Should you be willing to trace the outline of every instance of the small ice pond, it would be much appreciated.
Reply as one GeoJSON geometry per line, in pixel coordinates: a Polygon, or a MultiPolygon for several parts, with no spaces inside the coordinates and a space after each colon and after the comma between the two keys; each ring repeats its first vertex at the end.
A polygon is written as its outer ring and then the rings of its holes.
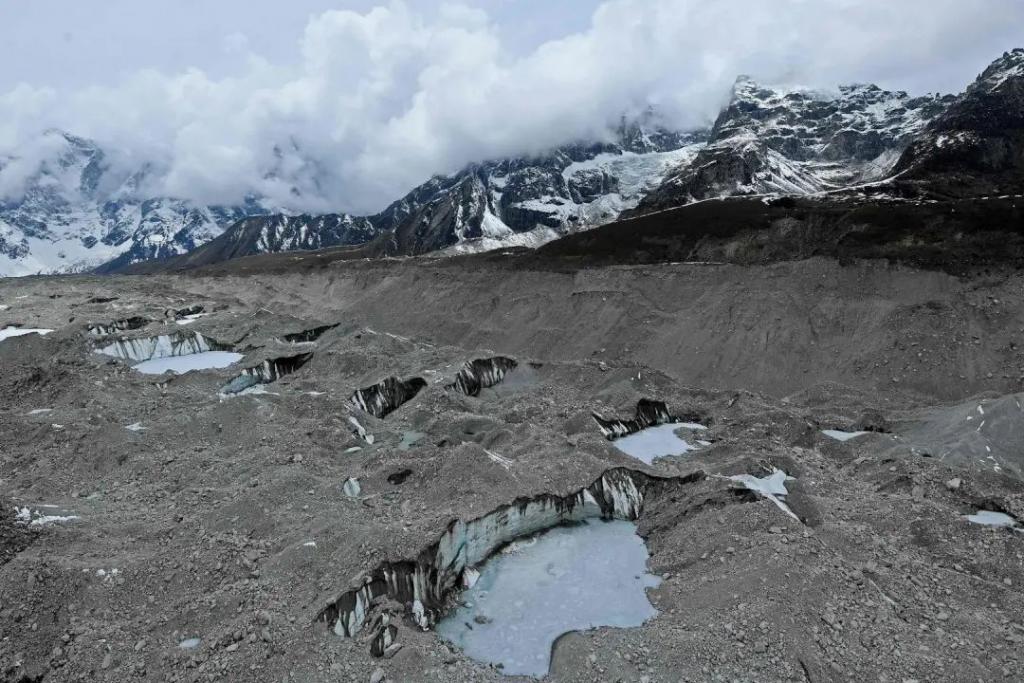
{"type": "Polygon", "coordinates": [[[194,370],[201,370],[227,367],[241,360],[245,356],[242,354],[223,351],[206,351],[198,353],[151,359],[135,365],[134,369],[145,374],[162,374],[168,371],[179,374],[194,370]]]}
{"type": "Polygon", "coordinates": [[[1013,517],[1005,513],[985,510],[982,510],[972,515],[966,515],[965,518],[969,521],[976,524],[997,527],[1015,527],[1018,521],[1013,517]]]}
{"type": "Polygon", "coordinates": [[[461,594],[461,605],[436,625],[438,635],[460,647],[471,659],[501,666],[504,674],[543,677],[548,673],[553,643],[565,633],[605,626],[624,628],[639,626],[657,614],[647,597],[646,590],[659,584],[661,580],[647,572],[648,551],[632,522],[594,520],[584,524],[554,528],[525,543],[515,543],[485,563],[474,585],[461,594]]]}
{"type": "Polygon", "coordinates": [[[13,326],[8,326],[0,330],[0,341],[19,336],[22,336],[32,334],[37,334],[44,336],[52,332],[54,330],[41,328],[25,328],[13,326]]]}
{"type": "Polygon", "coordinates": [[[636,458],[647,464],[651,464],[656,458],[682,455],[698,448],[678,436],[676,432],[681,429],[696,430],[701,431],[707,428],[695,423],[670,423],[647,428],[624,437],[616,439],[612,442],[615,447],[626,454],[636,458]]]}
{"type": "Polygon", "coordinates": [[[822,431],[823,434],[835,440],[843,442],[871,433],[866,431],[854,431],[852,432],[839,430],[827,429],[822,431]]]}

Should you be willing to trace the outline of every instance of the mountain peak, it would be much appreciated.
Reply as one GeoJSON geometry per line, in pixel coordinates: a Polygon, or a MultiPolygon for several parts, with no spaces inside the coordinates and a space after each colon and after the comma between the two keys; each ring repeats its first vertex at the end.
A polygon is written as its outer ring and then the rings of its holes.
{"type": "Polygon", "coordinates": [[[984,92],[992,92],[1000,88],[1006,83],[1014,79],[1024,76],[1024,48],[1016,48],[1005,53],[986,68],[970,88],[984,92]]]}

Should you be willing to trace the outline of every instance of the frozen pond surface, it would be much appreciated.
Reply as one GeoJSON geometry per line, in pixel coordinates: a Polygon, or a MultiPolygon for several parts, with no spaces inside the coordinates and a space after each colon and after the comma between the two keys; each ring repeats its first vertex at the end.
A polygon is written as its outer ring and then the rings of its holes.
{"type": "Polygon", "coordinates": [[[0,330],[0,341],[19,336],[33,334],[46,335],[53,331],[52,329],[34,328],[25,328],[9,326],[0,330]]]}
{"type": "Polygon", "coordinates": [[[549,530],[530,543],[517,543],[485,562],[475,584],[460,596],[463,604],[436,625],[437,634],[460,647],[472,659],[501,666],[504,674],[542,677],[548,673],[553,642],[565,633],[604,626],[636,627],[658,614],[647,599],[646,588],[657,586],[661,579],[647,573],[648,552],[633,523],[622,521],[594,522],[549,530]]]}
{"type": "Polygon", "coordinates": [[[134,369],[145,374],[162,374],[169,371],[179,374],[194,370],[198,370],[227,367],[243,359],[243,354],[223,351],[207,351],[199,353],[185,355],[156,358],[134,365],[134,369]]]}
{"type": "Polygon", "coordinates": [[[614,440],[613,445],[621,451],[650,465],[654,459],[661,457],[682,455],[697,448],[676,435],[676,431],[680,429],[699,430],[707,430],[704,426],[693,423],[671,423],[646,428],[633,434],[614,440]]]}
{"type": "Polygon", "coordinates": [[[844,431],[827,429],[829,430],[822,430],[823,434],[835,440],[844,442],[860,436],[870,433],[866,431],[858,431],[850,432],[844,431]]]}
{"type": "Polygon", "coordinates": [[[1014,527],[1017,523],[1016,519],[1011,516],[1001,512],[983,510],[971,515],[967,515],[966,519],[971,522],[977,524],[998,527],[1014,527]]]}

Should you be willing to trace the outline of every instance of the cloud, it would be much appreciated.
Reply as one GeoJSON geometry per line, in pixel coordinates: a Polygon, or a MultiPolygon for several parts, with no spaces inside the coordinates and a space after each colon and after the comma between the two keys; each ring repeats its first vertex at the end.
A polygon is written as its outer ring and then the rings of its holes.
{"type": "Polygon", "coordinates": [[[723,105],[735,76],[743,72],[769,82],[830,86],[842,82],[871,80],[912,89],[960,88],[1013,41],[1023,42],[1024,5],[1016,0],[987,0],[984,11],[961,0],[731,0],[608,0],[595,12],[587,30],[545,43],[526,55],[501,42],[501,31],[482,10],[454,3],[423,11],[411,3],[393,2],[362,13],[335,9],[311,18],[297,47],[298,59],[291,65],[271,64],[243,34],[226,35],[223,47],[236,67],[230,76],[215,78],[197,68],[175,73],[138,71],[112,86],[56,91],[24,85],[0,97],[0,155],[18,153],[24,162],[0,172],[0,194],[15,192],[38,156],[22,152],[40,129],[53,126],[87,136],[116,151],[111,162],[126,165],[148,162],[158,171],[161,192],[208,203],[231,203],[256,193],[289,210],[374,212],[435,173],[453,172],[470,161],[538,151],[578,138],[603,136],[620,115],[654,104],[677,127],[705,126],[723,105]]]}

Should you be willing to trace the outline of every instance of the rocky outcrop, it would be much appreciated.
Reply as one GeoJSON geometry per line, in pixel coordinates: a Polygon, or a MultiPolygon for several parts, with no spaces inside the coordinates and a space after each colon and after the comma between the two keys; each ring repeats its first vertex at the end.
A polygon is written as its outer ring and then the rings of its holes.
{"type": "Polygon", "coordinates": [[[417,395],[427,384],[423,378],[415,377],[404,381],[394,377],[390,377],[377,384],[358,390],[351,395],[349,402],[354,406],[378,418],[384,418],[417,395]]]}
{"type": "Polygon", "coordinates": [[[478,396],[482,389],[489,388],[498,384],[504,380],[506,374],[512,371],[518,366],[518,362],[511,358],[499,356],[485,359],[475,359],[466,363],[457,375],[455,382],[445,387],[451,390],[456,390],[470,396],[478,396]]]}
{"type": "Polygon", "coordinates": [[[1024,49],[1017,49],[1005,54],[988,67],[945,112],[930,125],[925,134],[905,151],[896,167],[900,182],[900,189],[913,195],[924,195],[939,198],[993,195],[1019,195],[1024,189],[1024,49]]]}
{"type": "Polygon", "coordinates": [[[445,609],[449,598],[456,592],[465,572],[480,564],[509,542],[562,524],[593,518],[636,520],[642,512],[645,498],[661,486],[682,486],[703,480],[705,475],[700,472],[677,478],[661,479],[629,469],[615,469],[607,471],[593,483],[577,492],[563,496],[544,494],[535,497],[518,499],[479,518],[468,521],[454,520],[437,541],[424,549],[415,559],[383,563],[363,578],[361,585],[344,593],[324,608],[315,619],[342,636],[354,636],[364,625],[373,600],[385,596],[409,607],[409,612],[416,623],[425,630],[434,624],[445,609]]]}

